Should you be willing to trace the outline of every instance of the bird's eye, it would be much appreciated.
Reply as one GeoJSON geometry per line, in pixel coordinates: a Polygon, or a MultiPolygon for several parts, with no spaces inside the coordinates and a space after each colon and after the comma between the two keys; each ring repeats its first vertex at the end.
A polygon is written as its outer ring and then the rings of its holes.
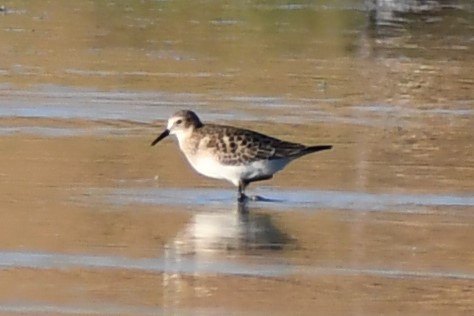
{"type": "Polygon", "coordinates": [[[176,121],[176,125],[177,123],[178,125],[182,123],[182,120],[180,119],[176,121]]]}

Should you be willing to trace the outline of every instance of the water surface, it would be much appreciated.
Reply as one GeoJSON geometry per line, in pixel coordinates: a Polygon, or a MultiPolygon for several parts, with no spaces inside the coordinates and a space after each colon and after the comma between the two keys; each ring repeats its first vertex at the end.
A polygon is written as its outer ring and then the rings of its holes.
{"type": "Polygon", "coordinates": [[[259,1],[131,1],[29,2],[10,0],[0,9],[0,218],[0,314],[53,315],[151,315],[291,314],[360,315],[400,314],[429,315],[469,315],[473,313],[474,230],[474,100],[473,7],[471,1],[360,1],[356,0],[285,2],[259,1]],[[333,150],[296,160],[270,181],[250,185],[249,192],[271,201],[252,201],[240,209],[235,202],[236,189],[230,184],[199,177],[189,166],[171,140],[149,147],[170,114],[183,107],[195,110],[204,121],[225,122],[305,144],[333,143],[333,150]]]}

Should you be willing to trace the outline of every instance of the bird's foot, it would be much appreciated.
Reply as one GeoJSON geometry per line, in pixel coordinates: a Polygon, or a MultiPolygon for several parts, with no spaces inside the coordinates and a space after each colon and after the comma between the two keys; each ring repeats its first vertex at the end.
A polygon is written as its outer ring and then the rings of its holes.
{"type": "Polygon", "coordinates": [[[248,201],[249,199],[249,197],[243,193],[239,193],[238,198],[237,200],[239,204],[242,203],[244,203],[248,201]]]}
{"type": "Polygon", "coordinates": [[[268,199],[264,197],[257,195],[248,196],[244,194],[240,194],[238,197],[238,201],[240,205],[242,203],[246,203],[249,201],[257,202],[268,201],[273,201],[270,199],[268,199]]]}
{"type": "Polygon", "coordinates": [[[248,197],[249,200],[254,201],[266,201],[269,200],[261,196],[255,195],[248,197]]]}

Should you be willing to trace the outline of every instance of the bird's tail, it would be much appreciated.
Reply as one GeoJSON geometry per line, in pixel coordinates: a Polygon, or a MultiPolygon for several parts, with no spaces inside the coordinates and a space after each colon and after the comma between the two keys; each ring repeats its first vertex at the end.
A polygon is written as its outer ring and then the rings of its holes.
{"type": "Polygon", "coordinates": [[[316,146],[310,146],[303,149],[302,154],[304,155],[317,152],[320,151],[328,150],[332,148],[334,146],[330,145],[318,145],[316,146]]]}

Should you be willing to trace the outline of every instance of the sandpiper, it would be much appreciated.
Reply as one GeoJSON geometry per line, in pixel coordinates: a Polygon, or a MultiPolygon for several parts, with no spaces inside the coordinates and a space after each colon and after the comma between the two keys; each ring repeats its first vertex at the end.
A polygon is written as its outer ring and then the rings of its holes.
{"type": "Polygon", "coordinates": [[[199,173],[211,178],[228,180],[238,187],[238,202],[246,201],[245,189],[249,183],[259,181],[271,179],[275,173],[282,169],[289,163],[295,159],[311,153],[331,149],[332,145],[305,146],[301,144],[284,141],[250,130],[230,126],[213,124],[203,124],[199,118],[193,111],[181,110],[170,117],[167,123],[167,128],[150,144],[153,146],[169,135],[176,135],[180,148],[193,168],[199,173]]]}

